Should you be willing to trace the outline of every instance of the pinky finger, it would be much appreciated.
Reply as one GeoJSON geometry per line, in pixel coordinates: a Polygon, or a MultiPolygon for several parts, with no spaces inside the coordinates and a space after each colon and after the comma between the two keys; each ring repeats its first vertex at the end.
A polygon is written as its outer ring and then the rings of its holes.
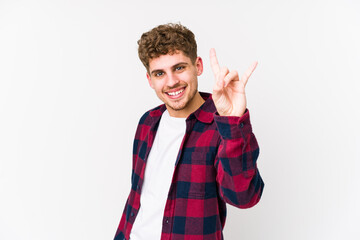
{"type": "Polygon", "coordinates": [[[241,76],[241,80],[244,84],[244,86],[246,85],[249,78],[255,69],[258,63],[256,60],[246,71],[242,77],[241,76]]]}

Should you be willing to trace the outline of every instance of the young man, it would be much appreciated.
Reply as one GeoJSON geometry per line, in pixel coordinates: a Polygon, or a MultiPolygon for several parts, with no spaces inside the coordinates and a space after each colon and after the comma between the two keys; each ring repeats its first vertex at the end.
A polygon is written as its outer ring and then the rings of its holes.
{"type": "Polygon", "coordinates": [[[253,64],[240,79],[236,71],[230,71],[225,67],[220,67],[213,48],[210,52],[211,65],[216,81],[212,94],[198,92],[197,77],[201,75],[203,70],[203,63],[201,58],[197,56],[197,47],[193,33],[185,27],[179,24],[161,25],[142,35],[139,41],[139,56],[147,71],[146,76],[151,87],[164,104],[145,113],[141,118],[136,132],[133,149],[133,166],[131,182],[132,186],[120,223],[115,236],[115,240],[123,239],[140,240],[189,240],[218,240],[223,239],[222,231],[224,227],[226,215],[226,203],[241,208],[253,207],[260,199],[264,185],[257,168],[256,161],[259,154],[259,148],[251,127],[248,110],[246,109],[245,86],[257,63],[253,64]]]}

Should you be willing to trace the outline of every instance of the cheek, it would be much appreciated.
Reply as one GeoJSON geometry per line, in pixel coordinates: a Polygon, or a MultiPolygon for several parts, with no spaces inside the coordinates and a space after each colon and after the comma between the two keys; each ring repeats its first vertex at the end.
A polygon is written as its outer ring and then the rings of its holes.
{"type": "Polygon", "coordinates": [[[155,91],[160,92],[162,92],[163,87],[162,84],[161,85],[158,81],[157,83],[155,82],[152,83],[152,87],[155,91]]]}
{"type": "Polygon", "coordinates": [[[187,76],[187,81],[189,85],[196,85],[197,83],[197,77],[196,73],[192,73],[187,76]]]}
{"type": "Polygon", "coordinates": [[[197,75],[195,74],[192,73],[194,72],[186,72],[188,73],[183,73],[180,77],[181,80],[188,83],[189,84],[191,84],[195,80],[197,75]]]}

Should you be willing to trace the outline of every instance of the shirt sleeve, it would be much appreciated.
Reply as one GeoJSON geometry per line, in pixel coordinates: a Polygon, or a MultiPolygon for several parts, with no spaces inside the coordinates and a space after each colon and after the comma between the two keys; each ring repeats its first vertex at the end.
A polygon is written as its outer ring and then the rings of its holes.
{"type": "Polygon", "coordinates": [[[218,184],[220,195],[224,201],[238,208],[249,208],[258,203],[261,197],[264,186],[264,183],[257,168],[256,162],[259,155],[259,147],[251,126],[249,112],[247,109],[242,117],[225,116],[220,116],[215,114],[214,119],[221,139],[215,162],[215,166],[217,170],[217,175],[216,180],[218,184]]]}

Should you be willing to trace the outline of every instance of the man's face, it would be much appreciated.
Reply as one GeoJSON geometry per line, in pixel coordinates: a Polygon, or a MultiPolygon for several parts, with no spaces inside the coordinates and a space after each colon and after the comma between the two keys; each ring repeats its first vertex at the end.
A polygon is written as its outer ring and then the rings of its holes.
{"type": "Polygon", "coordinates": [[[200,76],[203,70],[203,65],[202,60],[199,56],[193,64],[190,58],[184,55],[182,51],[178,51],[173,54],[162,55],[149,61],[149,73],[146,74],[150,85],[155,91],[157,95],[166,105],[171,116],[177,115],[178,116],[182,115],[180,112],[186,113],[191,110],[197,110],[192,108],[200,101],[199,97],[201,98],[197,90],[198,85],[197,76],[200,76]]]}

